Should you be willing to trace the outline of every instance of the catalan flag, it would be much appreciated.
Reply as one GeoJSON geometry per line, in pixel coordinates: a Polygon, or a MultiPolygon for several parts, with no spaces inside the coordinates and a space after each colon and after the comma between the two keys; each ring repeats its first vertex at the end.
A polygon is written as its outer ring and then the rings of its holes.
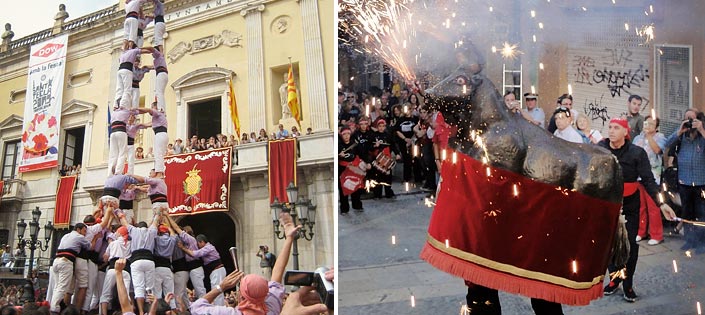
{"type": "Polygon", "coordinates": [[[287,104],[293,117],[296,121],[300,128],[301,115],[300,111],[296,92],[296,88],[294,80],[293,73],[292,65],[290,64],[288,73],[287,88],[287,104]]]}
{"type": "Polygon", "coordinates": [[[231,118],[233,122],[238,139],[240,139],[240,127],[241,129],[237,108],[236,98],[235,96],[233,84],[233,78],[232,76],[229,82],[229,104],[230,108],[231,118]]]}

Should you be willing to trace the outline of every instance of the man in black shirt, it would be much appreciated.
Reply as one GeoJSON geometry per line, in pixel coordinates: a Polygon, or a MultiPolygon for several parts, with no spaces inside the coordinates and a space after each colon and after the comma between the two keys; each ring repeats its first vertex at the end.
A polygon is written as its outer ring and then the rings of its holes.
{"type": "MultiPolygon", "coordinates": [[[[614,118],[609,123],[608,137],[599,142],[600,146],[607,149],[617,158],[622,169],[624,183],[623,202],[622,211],[626,218],[626,227],[630,246],[629,257],[626,266],[626,276],[623,281],[619,276],[609,283],[604,289],[604,295],[611,295],[618,289],[620,282],[623,282],[624,299],[629,302],[636,302],[637,296],[633,289],[633,279],[637,262],[639,247],[636,241],[637,233],[639,226],[640,190],[645,189],[648,194],[660,207],[666,218],[672,219],[675,215],[670,207],[658,198],[659,187],[655,182],[647,154],[642,148],[632,144],[628,137],[629,129],[627,120],[614,118]],[[637,178],[641,178],[641,183],[637,182],[637,178]]],[[[610,265],[608,269],[611,274],[620,270],[625,266],[616,266],[610,265]]]]}
{"type": "MultiPolygon", "coordinates": [[[[403,167],[403,178],[404,182],[410,182],[412,175],[412,147],[414,144],[413,139],[414,133],[413,128],[418,122],[418,118],[411,115],[411,112],[407,110],[407,112],[402,114],[398,119],[392,131],[394,136],[397,140],[398,147],[402,157],[403,167]]],[[[413,172],[417,175],[415,178],[417,182],[421,180],[420,176],[420,172],[413,172]]],[[[414,171],[416,171],[416,167],[414,167],[414,171]]]]}

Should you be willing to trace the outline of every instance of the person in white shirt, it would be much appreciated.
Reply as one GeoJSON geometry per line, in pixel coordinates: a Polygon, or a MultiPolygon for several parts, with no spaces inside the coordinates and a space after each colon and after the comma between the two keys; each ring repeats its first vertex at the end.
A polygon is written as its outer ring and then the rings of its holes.
{"type": "Polygon", "coordinates": [[[603,137],[599,131],[595,129],[591,129],[591,125],[589,120],[586,115],[582,115],[577,118],[576,126],[578,131],[583,133],[588,140],[593,144],[597,144],[603,137]]]}
{"type": "Polygon", "coordinates": [[[554,133],[555,136],[559,138],[570,142],[579,143],[584,143],[582,136],[575,130],[571,124],[572,120],[571,117],[572,115],[570,109],[563,107],[559,107],[554,113],[554,118],[557,128],[554,133]]]}

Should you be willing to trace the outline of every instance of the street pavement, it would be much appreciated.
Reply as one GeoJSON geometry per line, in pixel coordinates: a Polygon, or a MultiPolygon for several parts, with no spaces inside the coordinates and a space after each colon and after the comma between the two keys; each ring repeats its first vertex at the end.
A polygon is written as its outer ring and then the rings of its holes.
{"type": "MultiPolygon", "coordinates": [[[[425,193],[413,188],[406,192],[402,184],[394,184],[397,199],[363,200],[364,212],[353,212],[339,216],[339,295],[339,315],[430,314],[460,314],[461,307],[465,304],[466,289],[462,280],[438,270],[417,258],[425,242],[427,226],[433,209],[424,204],[425,193]],[[412,295],[415,304],[412,308],[412,295]]],[[[683,243],[682,236],[668,234],[664,243],[654,246],[641,242],[634,289],[639,296],[637,303],[629,303],[623,300],[621,288],[616,294],[593,301],[590,305],[579,307],[563,306],[564,313],[577,315],[590,314],[614,315],[619,314],[662,315],[698,314],[696,302],[700,302],[705,309],[705,255],[694,255],[688,257],[679,249],[683,243]],[[674,271],[674,259],[677,264],[678,272],[674,271]]],[[[533,314],[529,298],[500,292],[500,298],[503,314],[533,314]]]]}

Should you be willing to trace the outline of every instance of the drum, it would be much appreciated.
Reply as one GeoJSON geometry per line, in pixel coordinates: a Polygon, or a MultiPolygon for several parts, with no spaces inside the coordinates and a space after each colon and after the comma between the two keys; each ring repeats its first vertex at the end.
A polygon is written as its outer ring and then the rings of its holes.
{"type": "Polygon", "coordinates": [[[385,174],[390,174],[396,163],[396,162],[392,157],[392,156],[387,154],[384,152],[380,152],[372,163],[373,167],[374,167],[385,174]]]}

